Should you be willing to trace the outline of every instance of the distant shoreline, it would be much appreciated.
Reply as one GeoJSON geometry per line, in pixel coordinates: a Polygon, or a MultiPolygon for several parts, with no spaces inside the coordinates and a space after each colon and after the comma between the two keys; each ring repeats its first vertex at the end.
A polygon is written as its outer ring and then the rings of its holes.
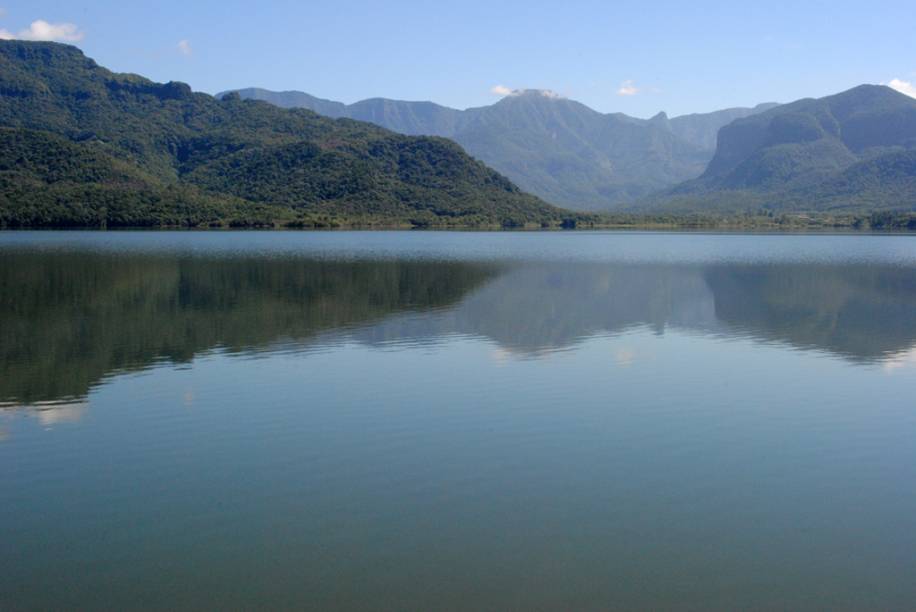
{"type": "Polygon", "coordinates": [[[0,232],[16,233],[30,231],[53,232],[87,231],[100,232],[215,232],[241,231],[248,232],[341,232],[345,231],[424,232],[470,232],[547,233],[560,232],[579,233],[605,231],[728,233],[799,233],[823,234],[827,233],[850,234],[916,234],[916,225],[892,226],[881,226],[842,224],[745,224],[735,223],[683,224],[661,223],[635,223],[631,224],[599,224],[570,227],[515,227],[467,225],[441,226],[340,224],[331,226],[297,226],[260,224],[239,226],[119,226],[111,227],[89,226],[40,226],[0,227],[0,232]]]}
{"type": "Polygon", "coordinates": [[[9,223],[0,207],[0,230],[38,229],[57,230],[282,230],[356,230],[509,231],[655,230],[659,231],[682,230],[761,231],[834,231],[855,232],[868,231],[916,233],[916,212],[907,210],[870,212],[856,211],[830,213],[816,212],[772,213],[766,211],[744,214],[673,212],[652,213],[563,211],[568,214],[549,219],[529,220],[506,218],[500,221],[463,219],[454,217],[410,216],[388,219],[383,216],[343,215],[338,216],[331,213],[308,213],[292,218],[283,214],[275,215],[269,209],[250,216],[213,217],[206,221],[172,216],[168,219],[140,218],[137,223],[118,223],[113,225],[104,217],[89,225],[50,222],[41,224],[9,223]]]}

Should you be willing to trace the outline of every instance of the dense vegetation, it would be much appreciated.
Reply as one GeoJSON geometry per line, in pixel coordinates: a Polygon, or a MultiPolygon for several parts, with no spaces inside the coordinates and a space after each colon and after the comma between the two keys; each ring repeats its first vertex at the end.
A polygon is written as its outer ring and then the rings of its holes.
{"type": "Polygon", "coordinates": [[[863,85],[843,93],[820,99],[802,100],[733,122],[720,130],[717,152],[702,177],[679,186],[655,201],[656,207],[673,212],[698,211],[725,213],[760,210],[778,213],[805,212],[835,215],[891,212],[905,220],[907,212],[916,212],[916,101],[887,87],[863,85]]]}
{"type": "Polygon", "coordinates": [[[707,197],[703,202],[707,204],[721,203],[723,211],[709,210],[691,211],[689,206],[695,204],[695,200],[687,200],[687,210],[657,210],[601,215],[596,226],[604,228],[685,229],[787,230],[792,231],[843,229],[893,231],[916,231],[916,212],[879,210],[874,212],[862,211],[812,212],[775,212],[766,208],[752,209],[745,212],[733,212],[726,207],[735,202],[731,194],[719,195],[707,197]]]}
{"type": "Polygon", "coordinates": [[[324,115],[368,121],[403,134],[444,136],[455,140],[473,155],[504,174],[526,190],[556,204],[582,210],[608,210],[656,191],[699,176],[714,154],[718,129],[733,120],[772,108],[771,104],[669,118],[663,112],[648,121],[618,113],[602,114],[579,103],[539,90],[519,91],[490,106],[458,110],[427,102],[414,102],[374,98],[347,105],[294,91],[280,92],[251,88],[236,91],[242,98],[267,101],[284,108],[307,108],[324,115]]]}
{"type": "Polygon", "coordinates": [[[52,43],[0,41],[0,206],[0,226],[175,226],[256,225],[327,226],[350,224],[418,226],[567,226],[594,220],[556,208],[522,192],[507,179],[466,155],[458,145],[441,138],[418,138],[395,134],[373,125],[345,119],[335,121],[306,110],[287,110],[229,95],[221,101],[179,83],[158,84],[138,76],[112,73],[98,66],[74,47],[52,43]]]}

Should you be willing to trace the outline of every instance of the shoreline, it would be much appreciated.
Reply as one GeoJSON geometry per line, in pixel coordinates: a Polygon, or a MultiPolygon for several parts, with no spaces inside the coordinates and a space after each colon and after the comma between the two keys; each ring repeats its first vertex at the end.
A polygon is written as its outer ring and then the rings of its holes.
{"type": "Polygon", "coordinates": [[[64,222],[31,224],[9,223],[0,210],[0,231],[42,230],[57,231],[76,230],[113,231],[216,231],[239,230],[308,231],[505,231],[511,232],[620,230],[649,231],[818,232],[885,232],[916,233],[916,211],[889,211],[834,214],[826,213],[798,213],[774,215],[644,214],[572,212],[569,216],[537,221],[504,219],[500,222],[483,221],[466,223],[455,221],[414,218],[388,220],[376,217],[343,217],[327,216],[292,219],[282,217],[246,218],[234,217],[197,222],[192,219],[169,218],[165,219],[143,219],[140,223],[110,225],[105,218],[88,225],[64,222]]]}
{"type": "Polygon", "coordinates": [[[422,227],[402,225],[343,225],[331,227],[292,227],[280,225],[270,226],[193,226],[122,226],[110,227],[88,226],[64,226],[0,227],[0,233],[43,232],[174,232],[212,233],[233,232],[406,232],[554,233],[630,232],[639,233],[699,233],[770,234],[915,235],[916,228],[900,227],[879,228],[869,227],[855,227],[848,225],[754,225],[690,225],[646,224],[642,225],[600,225],[570,228],[552,227],[449,226],[435,227],[422,227]]]}

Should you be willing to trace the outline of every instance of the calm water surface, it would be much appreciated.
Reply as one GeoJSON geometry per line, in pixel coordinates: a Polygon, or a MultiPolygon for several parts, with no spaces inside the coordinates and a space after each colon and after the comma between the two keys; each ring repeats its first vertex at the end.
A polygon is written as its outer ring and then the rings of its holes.
{"type": "Polygon", "coordinates": [[[609,233],[16,233],[0,233],[0,609],[136,608],[485,609],[908,609],[916,599],[916,237],[609,233]]]}

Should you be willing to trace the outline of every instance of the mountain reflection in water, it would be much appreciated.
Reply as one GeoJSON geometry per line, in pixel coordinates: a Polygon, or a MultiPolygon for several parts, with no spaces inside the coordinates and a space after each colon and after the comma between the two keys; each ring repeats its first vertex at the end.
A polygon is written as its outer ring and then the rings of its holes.
{"type": "Polygon", "coordinates": [[[348,340],[368,344],[445,342],[456,335],[484,338],[513,354],[537,359],[559,349],[573,349],[588,338],[644,327],[662,335],[669,327],[727,338],[738,337],[827,352],[855,363],[900,363],[916,343],[916,269],[882,264],[727,263],[693,264],[564,262],[546,263],[405,260],[341,261],[288,257],[229,257],[24,251],[5,253],[0,275],[0,399],[6,407],[58,401],[77,406],[96,384],[115,373],[144,369],[161,362],[182,363],[213,349],[240,355],[266,351],[313,350],[348,340]]]}

